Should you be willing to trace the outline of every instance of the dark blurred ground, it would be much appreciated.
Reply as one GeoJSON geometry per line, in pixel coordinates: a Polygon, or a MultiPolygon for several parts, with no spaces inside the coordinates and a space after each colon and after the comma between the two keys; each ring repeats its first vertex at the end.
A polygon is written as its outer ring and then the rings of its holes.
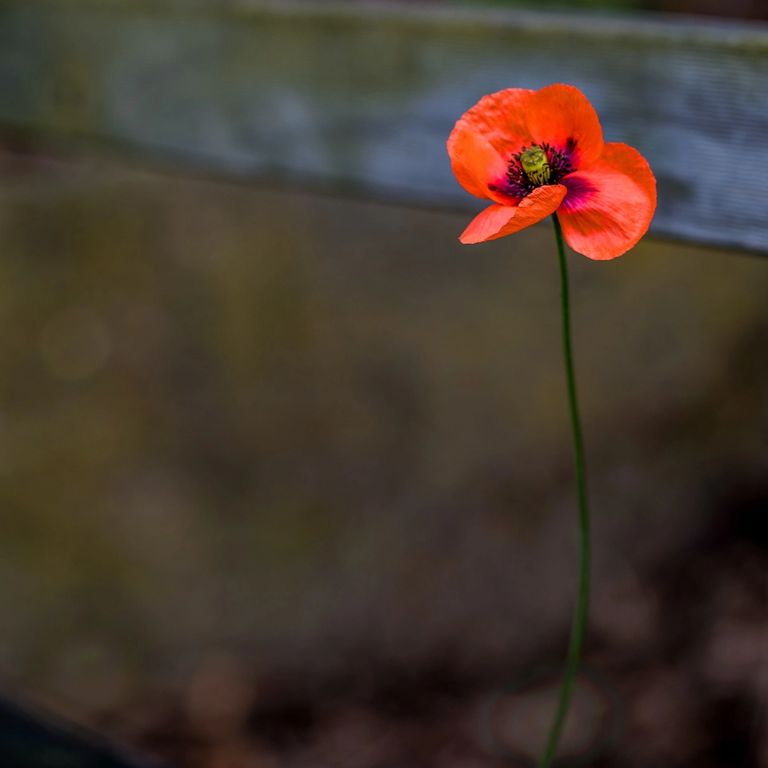
{"type": "MultiPolygon", "coordinates": [[[[508,765],[498,750],[536,750],[550,712],[540,685],[496,700],[530,673],[551,681],[563,656],[574,589],[576,546],[569,443],[561,369],[556,265],[548,225],[481,248],[463,249],[455,240],[468,217],[142,172],[103,161],[57,159],[33,154],[3,156],[0,197],[0,492],[5,533],[0,548],[0,675],[8,688],[115,737],[192,768],[435,766],[465,768],[508,765]]],[[[595,590],[588,658],[599,684],[584,691],[569,748],[583,751],[593,735],[619,723],[620,743],[592,764],[627,768],[754,767],[768,762],[768,545],[762,520],[768,509],[768,262],[757,257],[646,240],[628,256],[603,265],[572,255],[575,333],[595,510],[595,590]]]]}

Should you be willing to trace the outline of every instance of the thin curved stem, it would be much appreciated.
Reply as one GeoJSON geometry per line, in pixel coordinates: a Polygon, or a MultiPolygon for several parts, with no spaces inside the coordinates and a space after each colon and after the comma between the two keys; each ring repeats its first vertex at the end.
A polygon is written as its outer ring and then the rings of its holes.
{"type": "Polygon", "coordinates": [[[545,751],[539,763],[539,768],[549,768],[555,756],[561,734],[568,712],[576,679],[579,669],[588,618],[591,560],[591,542],[589,513],[586,482],[586,471],[582,433],[579,414],[573,358],[570,319],[569,285],[567,264],[562,232],[557,216],[553,214],[554,228],[558,251],[561,283],[561,299],[563,350],[572,433],[579,513],[580,557],[578,596],[573,618],[566,665],[560,692],[559,702],[550,731],[545,751]]]}

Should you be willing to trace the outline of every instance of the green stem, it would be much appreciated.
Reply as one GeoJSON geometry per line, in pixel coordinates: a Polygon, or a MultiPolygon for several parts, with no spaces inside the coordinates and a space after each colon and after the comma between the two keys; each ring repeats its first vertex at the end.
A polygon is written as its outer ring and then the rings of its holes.
{"type": "Polygon", "coordinates": [[[553,214],[554,227],[558,250],[561,285],[562,330],[564,359],[572,434],[578,497],[580,542],[580,562],[578,596],[573,618],[566,665],[560,692],[559,702],[551,728],[545,751],[539,763],[539,768],[549,768],[556,753],[561,734],[567,715],[580,663],[587,623],[590,585],[591,539],[583,440],[578,407],[571,336],[568,270],[562,232],[557,216],[553,214]]]}

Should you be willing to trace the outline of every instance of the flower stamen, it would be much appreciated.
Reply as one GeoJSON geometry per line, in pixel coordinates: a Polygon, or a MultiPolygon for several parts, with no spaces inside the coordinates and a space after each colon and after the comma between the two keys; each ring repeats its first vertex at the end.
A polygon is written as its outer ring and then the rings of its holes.
{"type": "Polygon", "coordinates": [[[513,155],[509,161],[507,175],[508,193],[520,198],[525,197],[537,187],[549,184],[558,184],[564,176],[574,171],[569,150],[575,146],[575,141],[569,139],[566,150],[556,149],[547,143],[537,144],[522,148],[519,153],[513,155]]]}

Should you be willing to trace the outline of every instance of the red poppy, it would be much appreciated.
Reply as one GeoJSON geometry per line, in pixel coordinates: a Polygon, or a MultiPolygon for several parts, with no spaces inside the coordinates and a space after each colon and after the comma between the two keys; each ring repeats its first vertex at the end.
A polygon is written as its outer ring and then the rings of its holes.
{"type": "Polygon", "coordinates": [[[656,207],[656,181],[646,160],[637,150],[623,143],[604,143],[599,117],[585,96],[574,86],[554,83],[537,91],[513,88],[487,95],[459,119],[446,144],[454,173],[462,186],[473,195],[494,201],[468,225],[459,240],[467,244],[483,242],[512,234],[556,212],[566,241],[572,249],[594,260],[614,259],[634,246],[647,231],[656,207]]]}

